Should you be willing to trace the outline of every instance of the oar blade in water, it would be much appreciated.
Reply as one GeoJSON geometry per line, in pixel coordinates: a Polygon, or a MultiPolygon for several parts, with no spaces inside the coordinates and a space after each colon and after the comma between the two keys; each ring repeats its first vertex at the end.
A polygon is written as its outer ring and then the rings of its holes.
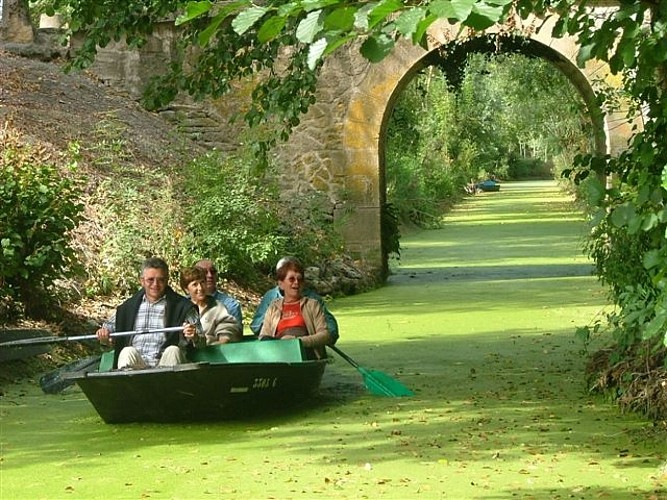
{"type": "Polygon", "coordinates": [[[394,397],[413,396],[414,392],[397,380],[391,377],[387,374],[383,372],[375,370],[369,370],[359,366],[358,371],[362,374],[366,388],[371,393],[375,395],[394,397]]]}

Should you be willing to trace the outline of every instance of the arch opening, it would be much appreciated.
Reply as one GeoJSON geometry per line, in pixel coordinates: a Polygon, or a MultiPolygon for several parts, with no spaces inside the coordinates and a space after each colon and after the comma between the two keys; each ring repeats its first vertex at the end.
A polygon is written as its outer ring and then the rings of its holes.
{"type": "MultiPolygon", "coordinates": [[[[512,35],[489,34],[464,41],[455,41],[435,47],[412,61],[410,65],[404,68],[391,93],[387,96],[378,131],[377,156],[379,200],[380,210],[387,205],[386,146],[388,125],[398,98],[415,76],[430,66],[439,67],[447,77],[448,83],[455,88],[460,85],[467,58],[471,53],[494,54],[520,54],[527,57],[541,59],[552,65],[567,78],[584,102],[593,133],[593,148],[595,152],[604,154],[609,151],[608,129],[605,115],[598,104],[589,71],[588,75],[558,49],[528,37],[512,35]]],[[[383,269],[388,270],[388,252],[384,246],[389,239],[386,234],[381,234],[383,269]]],[[[381,231],[386,231],[386,225],[381,223],[381,231]]]]}

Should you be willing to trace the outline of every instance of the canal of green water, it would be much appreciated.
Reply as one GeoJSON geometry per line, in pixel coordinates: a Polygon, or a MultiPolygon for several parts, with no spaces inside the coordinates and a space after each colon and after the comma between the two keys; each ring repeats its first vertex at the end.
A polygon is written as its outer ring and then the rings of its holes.
{"type": "Polygon", "coordinates": [[[575,327],[588,324],[606,308],[606,294],[591,273],[591,265],[579,250],[587,226],[569,198],[549,182],[503,184],[499,192],[478,194],[457,206],[441,229],[404,235],[403,251],[385,288],[333,301],[330,305],[342,328],[338,346],[365,367],[383,371],[416,391],[414,398],[388,398],[368,395],[356,370],[338,357],[327,369],[319,400],[292,412],[238,421],[194,424],[104,424],[78,389],[57,395],[44,395],[33,380],[4,388],[0,411],[0,498],[130,498],[268,498],[539,498],[667,498],[667,436],[639,416],[623,414],[611,403],[586,391],[583,347],[574,336],[575,327]]]}

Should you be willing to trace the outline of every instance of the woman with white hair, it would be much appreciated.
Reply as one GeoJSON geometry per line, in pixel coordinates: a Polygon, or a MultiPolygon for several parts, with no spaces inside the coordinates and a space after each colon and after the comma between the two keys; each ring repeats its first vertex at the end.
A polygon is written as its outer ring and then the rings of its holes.
{"type": "Polygon", "coordinates": [[[316,356],[320,358],[327,356],[323,347],[332,343],[323,308],[317,300],[304,295],[304,269],[300,262],[295,259],[283,264],[277,272],[278,286],[282,293],[281,297],[271,302],[266,311],[259,336],[260,341],[267,338],[282,339],[290,339],[299,338],[304,347],[312,349],[316,356]]]}
{"type": "MultiPolygon", "coordinates": [[[[255,335],[259,335],[261,331],[267,309],[272,302],[283,297],[283,292],[278,284],[277,286],[267,291],[262,298],[256,310],[250,325],[251,330],[255,335]]],[[[339,337],[339,331],[337,321],[328,308],[322,297],[312,290],[304,286],[302,289],[302,295],[318,301],[324,312],[326,324],[329,331],[331,345],[335,344],[339,337]]],[[[282,268],[288,264],[293,263],[297,263],[301,265],[298,258],[291,256],[285,256],[278,261],[275,271],[277,280],[282,268]]]]}

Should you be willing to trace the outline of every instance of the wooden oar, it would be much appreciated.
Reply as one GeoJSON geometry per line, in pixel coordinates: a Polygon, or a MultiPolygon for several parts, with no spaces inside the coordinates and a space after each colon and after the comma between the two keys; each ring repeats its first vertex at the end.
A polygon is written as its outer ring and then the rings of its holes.
{"type": "MultiPolygon", "coordinates": [[[[0,347],[18,347],[26,345],[46,344],[64,342],[80,341],[97,339],[96,334],[87,334],[89,335],[69,336],[54,336],[38,337],[15,340],[0,343],[0,347]]],[[[110,335],[111,337],[115,337],[159,333],[164,333],[184,330],[182,326],[178,326],[176,327],[171,327],[155,329],[130,331],[115,332],[110,335]]]]}
{"type": "Polygon", "coordinates": [[[334,351],[355,368],[362,376],[366,387],[369,392],[375,395],[394,397],[413,396],[414,392],[392,377],[385,373],[380,371],[367,369],[361,366],[337,347],[333,345],[326,346],[334,351]]]}

